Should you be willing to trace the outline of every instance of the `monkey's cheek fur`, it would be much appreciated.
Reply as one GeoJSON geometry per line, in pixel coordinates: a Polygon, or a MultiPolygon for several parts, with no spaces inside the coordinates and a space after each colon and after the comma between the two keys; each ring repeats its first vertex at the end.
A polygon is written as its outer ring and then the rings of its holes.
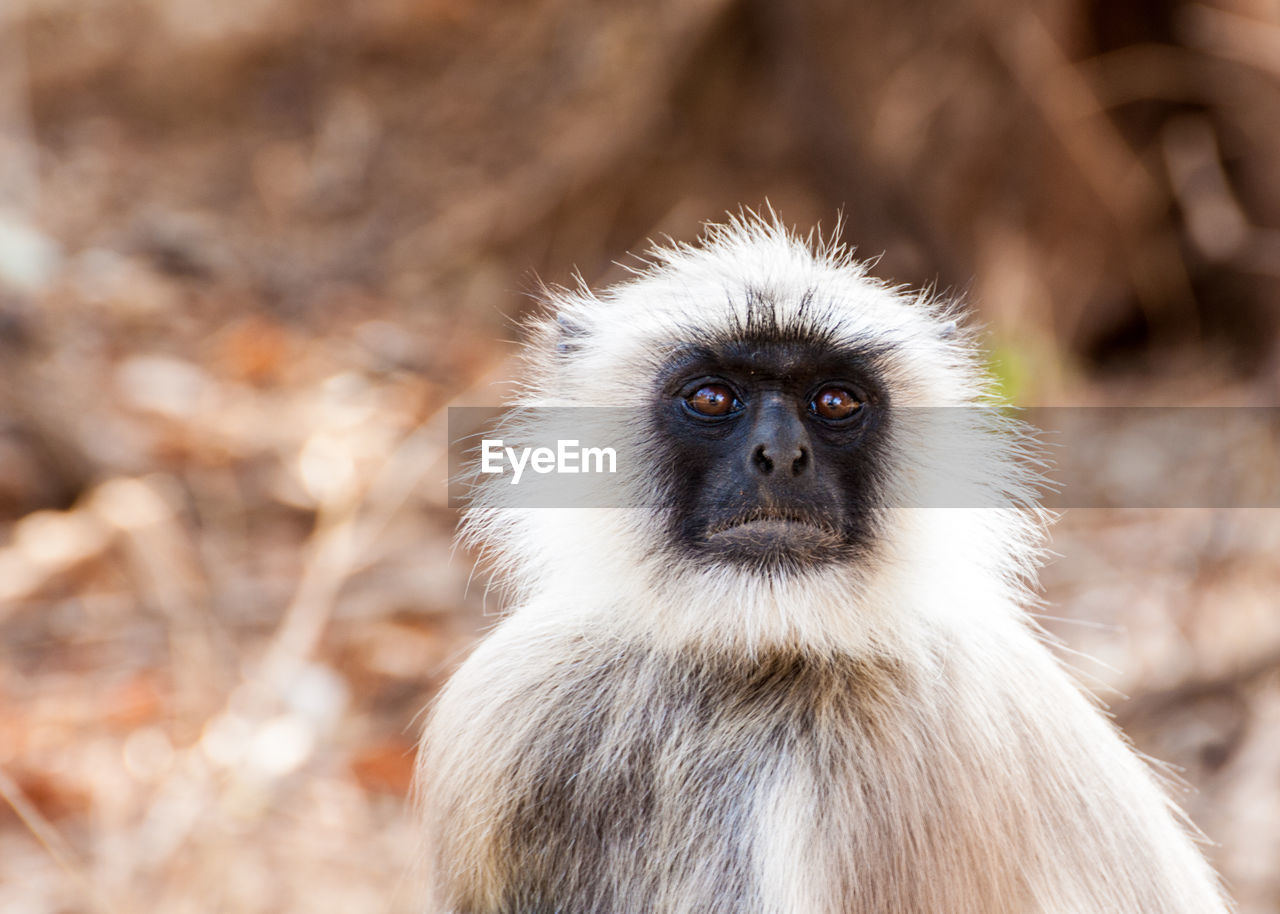
{"type": "Polygon", "coordinates": [[[709,558],[749,564],[785,562],[801,565],[816,565],[839,559],[843,554],[842,541],[836,532],[813,524],[793,520],[764,519],[744,522],[710,534],[705,539],[705,555],[709,558]]]}

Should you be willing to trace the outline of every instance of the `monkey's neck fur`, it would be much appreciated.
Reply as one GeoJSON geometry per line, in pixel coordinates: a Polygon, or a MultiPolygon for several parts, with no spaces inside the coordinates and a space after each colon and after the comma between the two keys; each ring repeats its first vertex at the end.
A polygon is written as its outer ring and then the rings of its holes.
{"type": "Polygon", "coordinates": [[[1036,519],[1013,509],[889,509],[880,542],[854,566],[762,574],[750,570],[674,565],[660,553],[644,556],[608,552],[599,545],[627,536],[640,540],[643,528],[622,510],[555,511],[555,516],[527,516],[522,520],[531,526],[533,542],[558,541],[558,555],[543,549],[518,557],[518,571],[511,578],[523,625],[546,624],[550,629],[592,627],[597,622],[648,647],[733,652],[748,657],[784,649],[833,656],[893,656],[908,662],[930,652],[933,640],[947,641],[953,626],[1030,625],[1019,606],[1028,599],[1025,562],[1041,532],[1036,519]],[[903,606],[928,607],[907,615],[903,606]],[[1001,545],[1016,542],[1016,551],[1001,545]],[[618,531],[634,525],[632,534],[618,531]]]}

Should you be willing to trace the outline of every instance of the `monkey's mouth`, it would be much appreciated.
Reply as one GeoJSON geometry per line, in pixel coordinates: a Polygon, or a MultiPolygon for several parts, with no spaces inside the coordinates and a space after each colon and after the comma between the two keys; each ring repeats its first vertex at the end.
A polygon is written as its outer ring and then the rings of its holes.
{"type": "Polygon", "coordinates": [[[787,555],[797,558],[810,557],[817,558],[841,546],[843,540],[837,528],[825,520],[807,512],[791,509],[757,508],[712,525],[707,530],[703,541],[714,553],[727,553],[734,557],[759,558],[774,555],[787,555]]]}

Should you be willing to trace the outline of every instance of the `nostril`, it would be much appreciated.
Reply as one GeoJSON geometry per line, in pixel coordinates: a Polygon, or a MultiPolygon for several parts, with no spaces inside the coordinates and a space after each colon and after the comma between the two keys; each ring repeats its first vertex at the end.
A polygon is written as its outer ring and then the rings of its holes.
{"type": "Polygon", "coordinates": [[[758,445],[753,454],[753,463],[763,475],[768,475],[772,472],[774,467],[773,460],[767,455],[765,445],[758,445]]]}
{"type": "Polygon", "coordinates": [[[805,472],[809,463],[809,453],[808,448],[800,447],[797,455],[792,463],[792,475],[798,476],[805,472]]]}

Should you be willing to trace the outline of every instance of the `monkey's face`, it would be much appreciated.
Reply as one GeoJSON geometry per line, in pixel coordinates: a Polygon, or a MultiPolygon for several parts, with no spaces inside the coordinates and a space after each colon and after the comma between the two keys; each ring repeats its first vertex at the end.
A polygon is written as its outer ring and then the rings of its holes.
{"type": "Polygon", "coordinates": [[[854,559],[871,544],[883,487],[881,454],[887,439],[888,401],[876,374],[874,352],[834,348],[819,340],[755,340],[745,338],[682,348],[664,367],[654,408],[655,444],[670,521],[669,534],[682,556],[700,563],[727,563],[767,571],[782,569],[801,570],[854,559]]]}
{"type": "Polygon", "coordinates": [[[630,627],[670,644],[717,646],[907,644],[899,607],[940,606],[962,618],[974,605],[953,598],[1000,579],[1015,593],[1038,543],[1034,472],[1021,464],[1027,438],[997,410],[975,408],[991,401],[980,351],[952,318],[953,306],[928,294],[910,295],[875,280],[842,248],[808,245],[776,225],[748,218],[710,230],[704,245],[663,247],[637,275],[604,291],[549,289],[552,308],[535,323],[512,438],[548,443],[568,438],[618,448],[617,474],[566,476],[576,495],[543,508],[517,501],[505,475],[482,476],[465,534],[491,550],[520,599],[550,620],[579,615],[630,627]],[[562,429],[565,415],[590,427],[562,429]]]}

